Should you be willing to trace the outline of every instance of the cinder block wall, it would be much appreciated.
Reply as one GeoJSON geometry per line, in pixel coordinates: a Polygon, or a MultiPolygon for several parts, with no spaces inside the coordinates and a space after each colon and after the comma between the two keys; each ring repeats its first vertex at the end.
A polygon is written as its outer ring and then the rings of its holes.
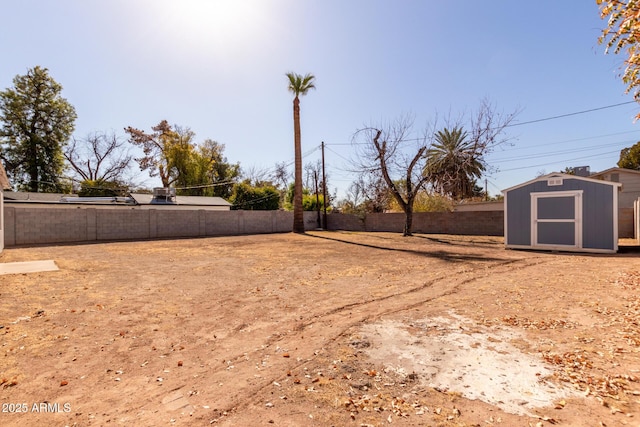
{"type": "MultiPolygon", "coordinates": [[[[224,211],[109,208],[97,208],[85,207],[74,209],[67,208],[43,207],[36,208],[27,206],[9,207],[5,206],[5,246],[120,240],[142,240],[147,239],[252,234],[288,232],[292,230],[293,212],[275,211],[224,211]]],[[[420,213],[414,214],[413,232],[424,233],[483,235],[503,235],[503,212],[484,212],[420,213]]],[[[353,215],[328,214],[328,229],[334,230],[402,232],[404,225],[404,213],[388,214],[371,214],[361,217],[353,215]]],[[[317,212],[305,212],[305,229],[310,230],[317,228],[317,212]]]]}
{"type": "MultiPolygon", "coordinates": [[[[438,212],[414,213],[413,218],[412,231],[418,233],[436,234],[481,235],[502,236],[504,231],[504,213],[500,211],[486,211],[470,212],[438,212]]],[[[329,216],[328,223],[330,230],[344,230],[382,232],[400,232],[404,229],[405,217],[404,213],[373,213],[360,217],[352,215],[333,214],[329,216]]]]}
{"type": "MultiPolygon", "coordinates": [[[[121,208],[62,208],[9,207],[5,206],[5,246],[63,243],[118,240],[142,240],[147,239],[252,234],[287,232],[291,231],[293,223],[293,212],[273,211],[224,211],[141,209],[121,208]]],[[[305,212],[305,226],[308,230],[317,228],[317,214],[313,212],[305,212]]]]}

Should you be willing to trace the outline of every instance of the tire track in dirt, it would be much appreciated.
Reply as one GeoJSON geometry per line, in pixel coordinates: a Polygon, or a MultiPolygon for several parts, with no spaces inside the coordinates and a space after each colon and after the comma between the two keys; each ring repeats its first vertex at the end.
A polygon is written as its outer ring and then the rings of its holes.
{"type": "Polygon", "coordinates": [[[419,286],[400,292],[365,301],[349,303],[314,315],[305,321],[299,322],[291,330],[272,333],[265,342],[265,350],[270,350],[271,355],[279,355],[271,349],[276,344],[276,352],[280,349],[280,357],[274,357],[269,370],[273,373],[246,390],[238,390],[236,398],[210,417],[223,425],[242,425],[243,408],[254,404],[262,395],[267,394],[267,389],[287,376],[287,372],[299,370],[312,363],[318,354],[327,346],[349,335],[352,330],[364,323],[373,321],[387,315],[403,312],[425,304],[432,303],[443,297],[458,293],[463,286],[483,278],[487,275],[498,275],[538,266],[547,262],[544,258],[538,257],[510,259],[490,265],[490,271],[485,264],[449,276],[445,279],[433,279],[419,286]],[[306,348],[315,349],[305,354],[296,354],[297,358],[281,356],[292,352],[287,349],[294,349],[297,343],[304,341],[306,348]],[[488,271],[483,275],[477,275],[482,270],[488,271]],[[437,290],[434,285],[441,285],[437,290]]]}

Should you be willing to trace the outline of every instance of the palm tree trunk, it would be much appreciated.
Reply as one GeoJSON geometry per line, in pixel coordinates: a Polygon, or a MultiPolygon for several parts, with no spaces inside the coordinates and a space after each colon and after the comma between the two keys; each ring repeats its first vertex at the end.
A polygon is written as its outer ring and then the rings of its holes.
{"type": "Polygon", "coordinates": [[[300,118],[300,105],[299,98],[296,96],[293,101],[294,131],[295,155],[294,191],[294,211],[293,232],[298,233],[304,233],[304,216],[302,202],[302,160],[301,141],[300,118]]]}

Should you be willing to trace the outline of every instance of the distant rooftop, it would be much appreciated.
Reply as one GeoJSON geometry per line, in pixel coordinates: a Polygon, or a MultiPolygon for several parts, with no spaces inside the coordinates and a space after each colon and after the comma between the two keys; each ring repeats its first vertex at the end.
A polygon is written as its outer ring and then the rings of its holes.
{"type": "Polygon", "coordinates": [[[60,202],[62,198],[67,197],[77,197],[77,195],[57,193],[39,193],[33,192],[11,191],[4,191],[4,199],[7,200],[23,201],[46,202],[60,202]]]}
{"type": "Polygon", "coordinates": [[[228,209],[233,205],[220,197],[184,196],[176,196],[174,189],[167,189],[166,194],[160,191],[164,189],[157,189],[156,194],[133,193],[128,196],[120,197],[80,197],[75,194],[49,193],[39,193],[15,191],[5,191],[3,194],[4,200],[23,203],[70,204],[103,205],[131,205],[148,206],[152,205],[161,206],[190,206],[213,207],[228,209]]]}
{"type": "Polygon", "coordinates": [[[174,196],[174,202],[161,199],[159,200],[154,198],[153,194],[147,194],[133,193],[130,195],[138,205],[151,205],[155,204],[162,205],[172,205],[195,206],[225,206],[229,207],[233,205],[222,198],[218,197],[188,196],[174,196]]]}

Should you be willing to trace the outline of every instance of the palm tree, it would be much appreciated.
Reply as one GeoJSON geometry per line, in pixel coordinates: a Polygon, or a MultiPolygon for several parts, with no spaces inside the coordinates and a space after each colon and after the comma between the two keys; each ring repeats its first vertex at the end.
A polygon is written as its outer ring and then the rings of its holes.
{"type": "Polygon", "coordinates": [[[468,134],[460,126],[450,130],[446,128],[435,134],[435,142],[426,153],[427,161],[423,172],[440,193],[451,195],[455,199],[472,196],[476,178],[480,178],[485,167],[475,144],[467,139],[468,134]]]}
{"type": "Polygon", "coordinates": [[[300,105],[299,96],[305,95],[310,89],[315,89],[314,81],[316,76],[308,73],[304,76],[290,72],[286,74],[289,80],[288,90],[295,95],[293,102],[294,133],[295,153],[294,195],[294,213],[293,232],[298,233],[304,233],[304,221],[302,201],[302,165],[301,142],[300,119],[300,105]]]}

